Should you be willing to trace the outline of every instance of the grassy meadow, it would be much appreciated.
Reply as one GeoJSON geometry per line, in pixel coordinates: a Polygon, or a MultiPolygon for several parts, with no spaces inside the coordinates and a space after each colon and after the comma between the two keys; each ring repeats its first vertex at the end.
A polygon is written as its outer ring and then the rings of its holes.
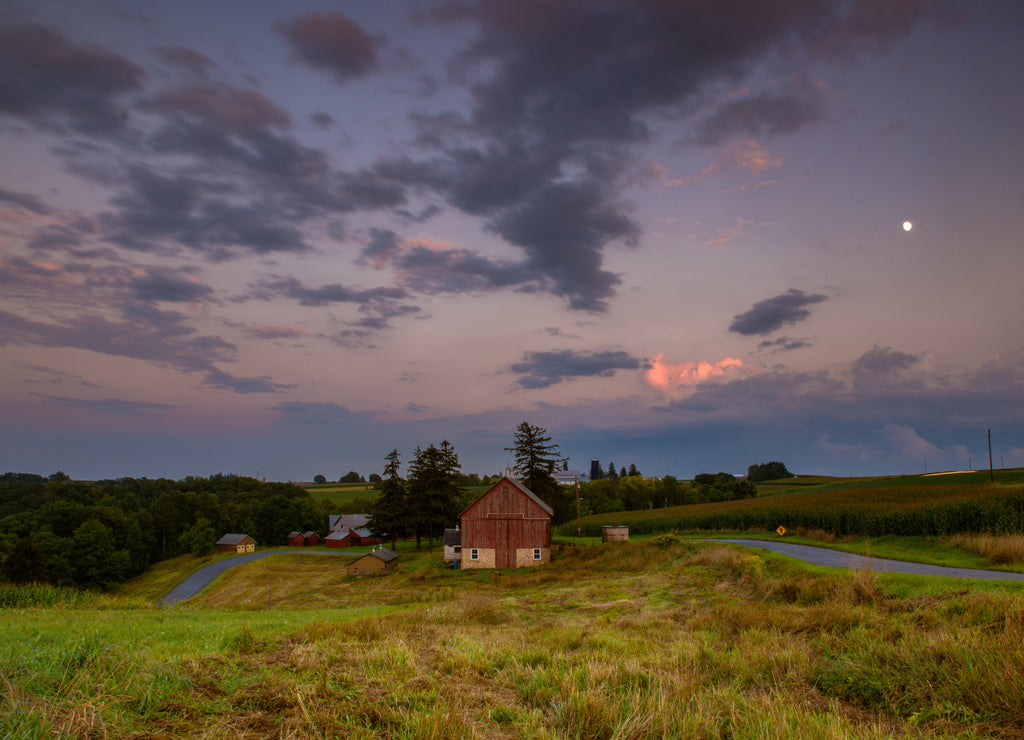
{"type": "Polygon", "coordinates": [[[379,493],[374,488],[372,483],[336,483],[325,483],[327,484],[306,483],[298,484],[307,491],[313,499],[319,502],[323,499],[327,499],[335,506],[344,507],[358,499],[375,499],[379,493]]]}
{"type": "MultiPolygon", "coordinates": [[[[415,553],[403,542],[401,571],[388,577],[356,579],[344,576],[345,558],[310,555],[274,556],[233,569],[190,603],[170,608],[153,607],[154,586],[138,579],[117,595],[93,595],[36,586],[0,588],[1,735],[5,737],[392,738],[891,738],[1024,737],[1024,592],[1019,585],[809,568],[781,556],[664,535],[653,540],[608,544],[559,540],[552,564],[530,570],[458,572],[442,568],[440,551],[415,553]]],[[[182,575],[197,563],[181,561],[182,575]]]]}

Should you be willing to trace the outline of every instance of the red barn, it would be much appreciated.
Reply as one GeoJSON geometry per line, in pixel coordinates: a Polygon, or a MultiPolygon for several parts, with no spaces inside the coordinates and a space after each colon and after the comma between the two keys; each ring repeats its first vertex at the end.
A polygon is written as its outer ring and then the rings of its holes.
{"type": "Polygon", "coordinates": [[[506,475],[466,509],[461,516],[461,568],[511,568],[538,565],[550,561],[552,509],[525,486],[506,475]]]}
{"type": "Polygon", "coordinates": [[[287,537],[289,546],[293,547],[304,546],[305,544],[305,538],[303,534],[297,531],[292,531],[287,537]]]}

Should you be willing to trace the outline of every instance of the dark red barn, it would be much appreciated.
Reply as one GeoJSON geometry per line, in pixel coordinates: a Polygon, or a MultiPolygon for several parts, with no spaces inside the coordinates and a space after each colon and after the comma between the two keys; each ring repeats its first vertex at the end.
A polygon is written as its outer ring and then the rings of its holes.
{"type": "Polygon", "coordinates": [[[538,565],[550,561],[552,508],[519,482],[506,475],[465,510],[461,516],[461,568],[511,568],[538,565]]]}

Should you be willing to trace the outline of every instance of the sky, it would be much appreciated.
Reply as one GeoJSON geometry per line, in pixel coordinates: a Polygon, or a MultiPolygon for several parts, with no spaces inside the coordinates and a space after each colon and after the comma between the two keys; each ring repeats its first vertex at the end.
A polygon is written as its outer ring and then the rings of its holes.
{"type": "Polygon", "coordinates": [[[778,459],[799,474],[879,475],[987,468],[990,429],[994,467],[1024,466],[1024,95],[1024,5],[1012,0],[775,0],[755,3],[699,0],[522,0],[353,2],[8,0],[0,13],[0,468],[84,479],[236,474],[295,481],[381,471],[392,448],[407,462],[416,448],[450,440],[467,472],[495,474],[508,466],[516,426],[524,421],[545,429],[573,469],[589,471],[591,457],[655,476],[744,471],[752,464],[778,459]]]}

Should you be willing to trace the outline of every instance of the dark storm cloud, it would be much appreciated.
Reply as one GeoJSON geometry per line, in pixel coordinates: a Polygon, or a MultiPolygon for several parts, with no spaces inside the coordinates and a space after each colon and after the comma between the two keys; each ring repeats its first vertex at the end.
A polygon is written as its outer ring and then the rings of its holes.
{"type": "Polygon", "coordinates": [[[182,271],[168,268],[147,268],[146,274],[135,278],[130,282],[130,286],[138,300],[149,301],[190,302],[205,299],[214,293],[213,288],[197,281],[182,271]]]}
{"type": "Polygon", "coordinates": [[[911,367],[919,362],[919,357],[894,350],[889,347],[880,347],[876,344],[872,349],[865,352],[853,363],[854,372],[876,375],[890,375],[911,367]]]}
{"type": "Polygon", "coordinates": [[[411,289],[426,293],[465,293],[511,287],[525,289],[534,284],[538,276],[523,263],[502,262],[488,259],[470,251],[460,249],[434,250],[421,247],[415,247],[402,252],[394,262],[394,266],[403,272],[404,278],[411,289]]]}
{"type": "Polygon", "coordinates": [[[398,236],[392,230],[370,228],[370,241],[360,254],[359,261],[363,263],[370,263],[376,266],[382,266],[398,253],[400,249],[398,236]]]}
{"type": "Polygon", "coordinates": [[[828,399],[834,413],[843,413],[849,402],[848,390],[841,380],[834,378],[824,371],[810,372],[775,371],[721,383],[700,384],[692,395],[672,402],[666,412],[680,411],[709,418],[748,418],[752,420],[763,420],[771,417],[786,418],[813,416],[828,399]]]}
{"type": "Polygon", "coordinates": [[[781,94],[765,91],[756,96],[739,100],[726,101],[718,105],[712,114],[698,123],[690,141],[701,146],[716,145],[736,137],[767,138],[792,133],[809,124],[822,119],[825,114],[825,104],[822,95],[811,91],[800,93],[781,94]]]}
{"type": "Polygon", "coordinates": [[[51,211],[37,196],[27,193],[14,191],[0,188],[0,204],[8,203],[40,215],[45,215],[51,211]]]}
{"type": "Polygon", "coordinates": [[[789,337],[781,337],[774,340],[764,340],[758,344],[758,349],[767,349],[774,348],[774,351],[789,351],[812,346],[808,341],[801,339],[793,339],[789,337]]]}
{"type": "Polygon", "coordinates": [[[228,186],[214,181],[204,181],[188,176],[167,176],[138,165],[128,175],[125,189],[110,200],[117,210],[105,218],[106,240],[126,248],[139,251],[163,250],[167,241],[202,252],[215,259],[226,259],[235,253],[298,252],[308,249],[300,229],[286,218],[287,206],[271,201],[254,200],[241,204],[231,202],[221,195],[228,186]]]}
{"type": "Polygon", "coordinates": [[[383,38],[371,36],[357,23],[338,11],[332,14],[314,13],[298,17],[288,22],[281,21],[276,24],[276,28],[288,42],[293,52],[293,59],[315,69],[328,73],[338,84],[344,84],[372,72],[378,65],[377,51],[385,42],[383,38]]]}
{"type": "Polygon", "coordinates": [[[398,180],[382,177],[370,170],[362,170],[352,173],[337,173],[333,207],[339,210],[370,210],[393,207],[404,204],[406,200],[406,186],[398,180]]]}
{"type": "Polygon", "coordinates": [[[81,231],[72,227],[61,225],[50,225],[37,230],[27,245],[30,249],[49,250],[71,250],[81,245],[83,238],[81,231]]]}
{"type": "Polygon", "coordinates": [[[228,131],[242,133],[256,133],[268,128],[288,128],[291,124],[291,117],[287,111],[256,90],[209,83],[192,83],[161,91],[152,101],[152,110],[178,112],[228,131]]]}
{"type": "Polygon", "coordinates": [[[327,129],[337,125],[336,120],[329,114],[323,111],[316,111],[308,116],[309,121],[319,128],[323,129],[327,129]]]}
{"type": "Polygon", "coordinates": [[[429,204],[422,209],[419,213],[414,213],[404,209],[395,209],[395,214],[399,216],[408,222],[417,223],[422,223],[427,221],[442,211],[442,207],[436,204],[429,204]]]}
{"type": "Polygon", "coordinates": [[[247,337],[255,339],[271,340],[286,339],[299,339],[306,335],[306,331],[299,327],[261,326],[256,327],[243,327],[241,330],[247,337]]]}
{"type": "Polygon", "coordinates": [[[769,3],[631,2],[624,0],[574,0],[552,4],[545,0],[485,1],[450,4],[420,16],[428,21],[470,24],[477,32],[472,41],[449,60],[451,79],[468,87],[473,105],[467,116],[449,110],[413,116],[420,146],[442,156],[417,162],[394,159],[379,163],[379,174],[444,194],[449,203],[467,213],[485,217],[487,227],[527,253],[526,263],[536,274],[534,286],[567,298],[570,308],[603,312],[620,279],[602,268],[605,249],[614,243],[632,243],[638,232],[627,205],[611,197],[621,183],[632,146],[649,138],[649,115],[664,112],[681,121],[700,120],[694,137],[707,142],[738,136],[775,135],[792,132],[824,115],[823,101],[813,92],[761,93],[705,111],[717,87],[743,85],[753,73],[769,69],[783,78],[797,76],[810,56],[847,54],[907,34],[923,11],[914,3],[902,3],[898,12],[870,1],[769,3]]]}
{"type": "Polygon", "coordinates": [[[204,78],[218,65],[206,55],[186,47],[163,47],[157,52],[161,59],[172,65],[182,69],[192,76],[198,78],[204,78]]]}
{"type": "Polygon", "coordinates": [[[619,211],[596,183],[573,184],[557,183],[541,187],[527,199],[492,222],[492,228],[510,242],[520,245],[527,252],[529,265],[551,281],[553,292],[569,294],[569,308],[602,312],[620,279],[616,274],[600,269],[596,256],[603,245],[613,240],[635,241],[639,230],[635,223],[619,211]]]}
{"type": "Polygon", "coordinates": [[[363,290],[351,288],[338,284],[325,285],[315,288],[306,287],[298,280],[291,278],[270,280],[260,283],[259,289],[296,300],[303,306],[324,306],[333,303],[346,303],[365,304],[386,303],[409,297],[403,288],[382,287],[363,290]]]}
{"type": "Polygon", "coordinates": [[[76,44],[59,31],[35,23],[7,24],[0,23],[0,115],[12,115],[40,125],[59,128],[68,127],[77,132],[102,138],[123,128],[127,114],[118,101],[123,95],[140,89],[145,76],[141,68],[120,56],[100,48],[76,44]]]}
{"type": "Polygon", "coordinates": [[[357,306],[359,317],[344,323],[353,328],[340,331],[330,340],[345,346],[367,346],[372,336],[382,330],[389,328],[391,319],[419,313],[421,309],[417,306],[404,302],[409,296],[407,291],[400,287],[379,287],[367,289],[358,289],[336,284],[310,288],[293,278],[267,279],[254,287],[249,299],[270,300],[276,297],[284,297],[298,301],[300,305],[316,307],[329,306],[333,304],[351,304],[357,306]]]}
{"type": "Polygon", "coordinates": [[[544,388],[575,377],[612,377],[617,370],[625,369],[634,370],[643,367],[643,361],[623,351],[609,351],[590,353],[577,352],[570,350],[531,352],[526,353],[523,362],[513,364],[510,368],[512,372],[523,375],[517,382],[522,388],[533,389],[544,388]]]}
{"type": "Polygon", "coordinates": [[[854,386],[859,389],[866,389],[873,386],[887,385],[899,380],[900,373],[918,364],[921,360],[918,356],[896,351],[888,347],[881,347],[877,345],[860,356],[852,365],[853,378],[854,386]]]}
{"type": "Polygon", "coordinates": [[[729,331],[745,335],[768,334],[785,325],[797,323],[809,317],[810,311],[805,307],[827,300],[827,296],[819,294],[810,294],[798,289],[791,289],[785,293],[759,302],[746,312],[735,316],[729,331]]]}
{"type": "Polygon", "coordinates": [[[213,387],[225,389],[239,394],[262,393],[273,393],[294,388],[293,385],[280,384],[273,382],[269,376],[249,377],[237,377],[215,368],[210,368],[205,374],[204,379],[207,384],[213,387]]]}
{"type": "Polygon", "coordinates": [[[265,377],[253,378],[238,378],[218,368],[215,363],[235,361],[236,345],[214,336],[194,336],[194,330],[184,324],[186,317],[178,312],[160,310],[147,303],[127,302],[118,306],[123,318],[117,321],[96,315],[81,315],[58,322],[48,323],[28,319],[0,310],[0,346],[8,344],[18,346],[28,344],[53,347],[74,347],[113,356],[137,359],[164,366],[171,366],[183,372],[202,374],[207,384],[239,393],[274,392],[288,388],[265,377]]]}
{"type": "Polygon", "coordinates": [[[868,48],[881,48],[909,34],[922,18],[934,14],[942,21],[943,16],[938,14],[949,14],[946,19],[954,18],[957,13],[927,0],[858,0],[851,3],[834,3],[835,7],[812,44],[814,51],[820,55],[840,58],[847,57],[868,48]]]}
{"type": "Polygon", "coordinates": [[[476,39],[453,62],[494,72],[473,88],[476,126],[493,130],[508,127],[548,131],[577,140],[632,141],[647,134],[638,112],[691,102],[713,82],[735,82],[768,61],[783,71],[799,70],[807,55],[816,55],[825,47],[830,54],[851,53],[890,42],[909,33],[928,8],[923,1],[784,2],[748,4],[693,2],[633,2],[629,0],[576,0],[553,5],[545,0],[518,0],[514,2],[488,1],[459,5],[436,18],[475,21],[479,31],[476,39]]]}

